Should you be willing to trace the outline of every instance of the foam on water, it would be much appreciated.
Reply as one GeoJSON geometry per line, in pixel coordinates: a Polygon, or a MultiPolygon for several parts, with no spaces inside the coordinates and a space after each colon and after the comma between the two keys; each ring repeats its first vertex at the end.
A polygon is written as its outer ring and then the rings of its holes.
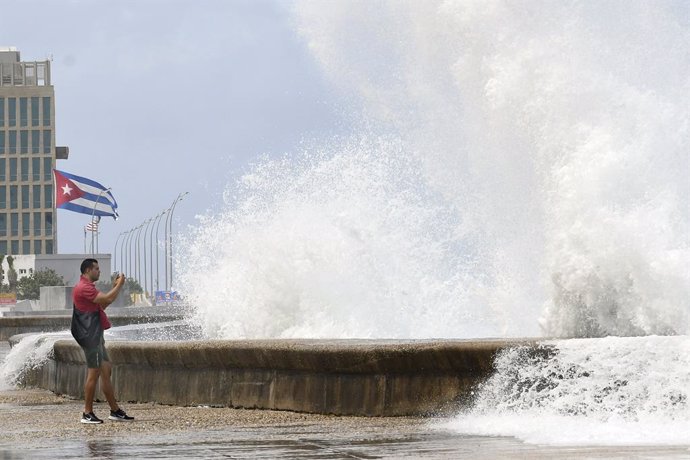
{"type": "Polygon", "coordinates": [[[541,2],[490,1],[351,1],[341,2],[298,1],[295,10],[296,28],[338,93],[349,102],[355,128],[350,139],[339,139],[276,159],[260,160],[239,182],[228,187],[223,211],[206,217],[186,239],[178,271],[186,297],[192,301],[205,331],[212,337],[337,337],[406,338],[501,336],[512,335],[562,337],[644,336],[639,338],[556,341],[536,355],[520,349],[502,355],[495,376],[479,390],[472,409],[450,425],[459,432],[511,436],[539,443],[688,443],[688,335],[690,331],[690,75],[690,6],[682,1],[541,2]]]}
{"type": "Polygon", "coordinates": [[[440,427],[468,434],[514,436],[531,443],[546,444],[610,445],[663,444],[690,445],[690,375],[686,372],[690,365],[690,336],[663,337],[649,336],[632,338],[577,339],[544,342],[540,349],[517,348],[503,352],[496,362],[496,373],[476,391],[473,407],[440,427]]]}
{"type": "Polygon", "coordinates": [[[186,241],[178,272],[184,292],[196,305],[198,317],[211,337],[460,337],[520,335],[579,336],[686,334],[690,332],[690,233],[689,228],[690,74],[688,5],[681,2],[446,2],[353,1],[324,3],[298,1],[294,17],[299,32],[337,91],[350,100],[356,133],[349,139],[339,139],[278,159],[260,161],[236,184],[229,186],[223,211],[206,217],[186,241]]]}
{"type": "Polygon", "coordinates": [[[55,341],[62,339],[72,338],[68,331],[63,332],[34,334],[25,336],[17,343],[12,348],[5,358],[0,364],[0,389],[7,389],[23,385],[25,381],[26,376],[31,370],[39,368],[49,359],[52,354],[55,341]]]}

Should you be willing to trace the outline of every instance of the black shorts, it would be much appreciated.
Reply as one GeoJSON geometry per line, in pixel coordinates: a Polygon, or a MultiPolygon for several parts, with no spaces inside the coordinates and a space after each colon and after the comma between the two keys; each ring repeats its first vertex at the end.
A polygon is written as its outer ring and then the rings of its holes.
{"type": "Polygon", "coordinates": [[[110,361],[109,357],[105,348],[104,339],[102,334],[99,346],[92,348],[81,347],[85,355],[87,367],[90,368],[100,368],[103,361],[110,361]]]}

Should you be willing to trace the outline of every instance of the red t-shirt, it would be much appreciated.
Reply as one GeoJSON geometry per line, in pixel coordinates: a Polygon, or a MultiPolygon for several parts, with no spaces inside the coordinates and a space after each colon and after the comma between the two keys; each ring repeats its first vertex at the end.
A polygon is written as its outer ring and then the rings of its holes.
{"type": "Polygon", "coordinates": [[[96,288],[94,283],[90,281],[87,277],[81,275],[80,280],[74,288],[73,291],[73,301],[75,306],[79,311],[86,312],[94,312],[98,311],[100,314],[101,327],[102,326],[104,330],[111,328],[111,324],[105,312],[101,306],[93,301],[99,292],[96,288]]]}

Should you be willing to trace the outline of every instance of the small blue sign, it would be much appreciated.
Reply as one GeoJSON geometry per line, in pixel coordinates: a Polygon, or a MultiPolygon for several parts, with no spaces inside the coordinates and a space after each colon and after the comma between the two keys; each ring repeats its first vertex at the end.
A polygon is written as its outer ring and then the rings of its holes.
{"type": "Polygon", "coordinates": [[[180,299],[179,295],[177,291],[155,291],[155,298],[156,304],[165,303],[171,303],[175,301],[179,301],[180,299]]]}

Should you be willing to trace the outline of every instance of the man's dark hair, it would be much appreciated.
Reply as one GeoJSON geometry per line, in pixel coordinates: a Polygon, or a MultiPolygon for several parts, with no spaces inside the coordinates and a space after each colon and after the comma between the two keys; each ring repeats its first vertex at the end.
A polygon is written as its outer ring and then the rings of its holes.
{"type": "Polygon", "coordinates": [[[88,258],[83,260],[80,267],[81,274],[83,274],[90,268],[95,264],[99,263],[96,259],[90,258],[88,258]]]}

